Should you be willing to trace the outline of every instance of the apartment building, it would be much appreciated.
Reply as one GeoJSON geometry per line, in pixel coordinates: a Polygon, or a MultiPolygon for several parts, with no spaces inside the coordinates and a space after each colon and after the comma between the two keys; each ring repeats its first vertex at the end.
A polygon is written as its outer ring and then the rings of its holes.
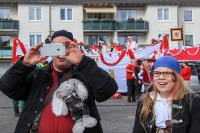
{"type": "Polygon", "coordinates": [[[200,43],[200,39],[198,37],[200,33],[199,27],[200,21],[198,14],[200,11],[200,2],[196,0],[140,0],[114,0],[110,1],[104,0],[66,0],[68,1],[60,0],[1,0],[0,3],[0,76],[11,66],[12,54],[11,49],[12,43],[15,38],[19,38],[24,45],[32,46],[40,42],[44,42],[47,36],[48,35],[52,35],[54,31],[64,29],[72,32],[75,38],[80,42],[80,41],[84,42],[85,46],[90,47],[91,45],[98,44],[99,40],[103,40],[107,43],[120,42],[120,45],[124,45],[126,41],[127,36],[131,36],[140,45],[146,45],[150,44],[152,38],[158,38],[164,35],[168,37],[170,48],[181,48],[183,45],[188,46],[192,46],[200,43]],[[183,41],[171,41],[170,28],[183,28],[183,41]]]}

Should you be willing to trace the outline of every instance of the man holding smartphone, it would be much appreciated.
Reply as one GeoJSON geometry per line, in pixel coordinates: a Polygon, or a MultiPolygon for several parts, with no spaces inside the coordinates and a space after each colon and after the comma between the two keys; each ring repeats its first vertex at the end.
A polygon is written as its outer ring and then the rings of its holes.
{"type": "Polygon", "coordinates": [[[51,61],[48,65],[43,68],[39,69],[35,69],[37,63],[46,58],[46,56],[40,56],[40,48],[44,43],[40,43],[30,48],[24,57],[22,57],[4,74],[0,80],[0,89],[4,94],[13,99],[20,100],[26,100],[25,104],[24,109],[16,126],[15,133],[29,133],[33,126],[37,126],[36,130],[40,133],[48,133],[52,132],[63,133],[72,133],[72,128],[74,124],[70,114],[66,116],[57,117],[52,113],[51,104],[51,100],[47,105],[46,101],[50,99],[51,93],[55,88],[61,84],[62,76],[67,75],[65,81],[71,78],[75,78],[81,81],[86,87],[88,91],[89,97],[85,102],[88,106],[90,110],[90,115],[97,119],[97,125],[94,127],[85,129],[85,133],[103,133],[102,128],[100,122],[100,117],[95,103],[95,99],[98,102],[102,102],[106,100],[112,96],[117,91],[118,87],[114,79],[110,77],[108,73],[102,69],[98,67],[94,60],[86,56],[82,55],[81,51],[78,47],[76,43],[73,42],[73,37],[72,33],[64,30],[60,30],[55,32],[52,37],[51,40],[52,43],[61,43],[66,44],[65,55],[57,56],[53,56],[51,61]],[[33,125],[34,120],[38,117],[38,113],[40,116],[37,124],[33,125]],[[43,108],[45,105],[47,106],[43,109],[43,108]],[[41,113],[41,108],[43,111],[41,113]]]}

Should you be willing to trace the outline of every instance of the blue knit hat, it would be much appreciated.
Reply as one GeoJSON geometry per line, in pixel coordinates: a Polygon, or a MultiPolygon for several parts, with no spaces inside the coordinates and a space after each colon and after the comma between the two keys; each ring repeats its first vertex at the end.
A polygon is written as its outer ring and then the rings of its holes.
{"type": "Polygon", "coordinates": [[[174,57],[168,56],[162,56],[164,57],[160,57],[159,60],[158,58],[154,65],[154,70],[159,67],[165,67],[173,70],[180,74],[180,67],[179,63],[174,57]]]}

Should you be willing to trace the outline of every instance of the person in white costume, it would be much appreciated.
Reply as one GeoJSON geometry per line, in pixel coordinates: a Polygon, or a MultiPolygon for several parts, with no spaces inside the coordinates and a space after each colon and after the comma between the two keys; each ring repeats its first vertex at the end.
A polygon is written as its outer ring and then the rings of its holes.
{"type": "Polygon", "coordinates": [[[101,54],[102,53],[103,54],[107,52],[107,48],[104,43],[104,41],[99,41],[99,43],[102,48],[101,54]]]}
{"type": "Polygon", "coordinates": [[[130,50],[137,49],[138,45],[132,38],[133,37],[129,36],[128,35],[126,45],[127,49],[132,49],[130,50]]]}

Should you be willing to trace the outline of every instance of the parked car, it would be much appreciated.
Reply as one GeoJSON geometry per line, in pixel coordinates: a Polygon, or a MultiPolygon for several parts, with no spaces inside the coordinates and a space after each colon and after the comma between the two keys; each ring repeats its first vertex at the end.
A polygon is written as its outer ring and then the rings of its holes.
{"type": "MultiPolygon", "coordinates": [[[[186,61],[188,62],[188,66],[191,68],[192,72],[192,74],[190,78],[190,88],[195,92],[200,92],[200,62],[194,61],[195,62],[191,61],[186,61]]],[[[182,66],[183,61],[180,61],[180,66],[182,66]]]]}

